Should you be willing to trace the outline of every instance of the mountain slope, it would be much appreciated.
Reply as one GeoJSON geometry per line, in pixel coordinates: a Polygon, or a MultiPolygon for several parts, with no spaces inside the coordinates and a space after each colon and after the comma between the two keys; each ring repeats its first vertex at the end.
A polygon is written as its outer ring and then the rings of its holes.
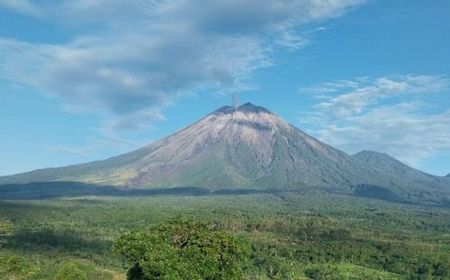
{"type": "Polygon", "coordinates": [[[413,168],[399,161],[393,157],[385,153],[381,153],[372,151],[363,151],[354,155],[353,157],[365,165],[376,171],[381,175],[385,176],[398,177],[405,178],[411,185],[411,181],[412,182],[419,187],[426,187],[432,189],[440,187],[444,181],[443,178],[425,173],[419,170],[413,168]]]}
{"type": "Polygon", "coordinates": [[[372,176],[379,177],[383,177],[390,182],[388,185],[383,186],[388,186],[407,196],[414,194],[419,198],[442,194],[448,194],[450,191],[450,185],[446,178],[431,175],[411,167],[399,161],[393,157],[385,153],[381,153],[372,151],[363,151],[353,155],[354,159],[358,161],[362,165],[366,166],[371,172],[372,176]]]}
{"type": "Polygon", "coordinates": [[[394,195],[419,197],[430,192],[440,192],[448,189],[448,180],[423,173],[407,166],[387,155],[373,152],[362,152],[352,156],[323,143],[284,121],[283,119],[266,109],[248,103],[236,109],[228,106],[222,107],[193,124],[165,138],[133,152],[101,161],[59,168],[46,169],[0,178],[0,184],[20,184],[34,182],[68,181],[118,186],[129,188],[158,188],[191,186],[207,188],[211,190],[248,188],[257,189],[293,189],[303,187],[315,187],[326,188],[333,191],[351,193],[355,186],[375,186],[389,189],[394,195]]]}

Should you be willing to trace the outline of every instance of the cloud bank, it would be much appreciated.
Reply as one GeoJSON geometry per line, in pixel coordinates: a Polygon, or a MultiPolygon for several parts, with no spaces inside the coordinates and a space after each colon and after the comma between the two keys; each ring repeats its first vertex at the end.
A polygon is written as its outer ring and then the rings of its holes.
{"type": "Polygon", "coordinates": [[[310,131],[325,142],[338,147],[348,152],[353,153],[363,150],[372,150],[386,152],[412,165],[417,167],[421,161],[436,155],[440,152],[450,150],[450,110],[446,108],[439,108],[438,104],[429,101],[428,97],[438,94],[450,97],[450,80],[447,76],[425,75],[406,75],[393,77],[384,77],[373,79],[366,77],[348,80],[324,83],[308,88],[303,88],[300,92],[310,92],[318,101],[309,114],[301,115],[301,122],[312,124],[316,124],[310,131]]]}
{"type": "Polygon", "coordinates": [[[70,42],[63,44],[41,44],[0,38],[0,74],[1,78],[29,85],[46,94],[60,98],[67,111],[78,113],[94,113],[107,114],[110,119],[107,124],[114,129],[132,129],[142,127],[162,118],[162,108],[189,92],[207,90],[229,92],[237,91],[246,84],[256,70],[269,66],[273,63],[272,55],[278,48],[301,48],[306,40],[297,32],[298,28],[307,24],[334,18],[361,4],[363,0],[267,0],[262,5],[260,0],[221,0],[211,1],[189,0],[144,0],[136,1],[112,0],[76,0],[55,2],[50,1],[34,2],[25,0],[15,1],[1,1],[0,7],[41,19],[53,21],[58,24],[70,26],[74,33],[70,42]]]}

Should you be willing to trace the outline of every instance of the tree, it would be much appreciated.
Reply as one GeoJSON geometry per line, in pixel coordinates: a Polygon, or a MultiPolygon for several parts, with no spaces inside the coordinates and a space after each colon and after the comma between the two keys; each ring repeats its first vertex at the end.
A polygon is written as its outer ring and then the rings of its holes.
{"type": "Polygon", "coordinates": [[[247,255],[244,244],[229,233],[218,229],[210,224],[196,222],[180,218],[176,218],[144,232],[138,231],[124,235],[116,241],[115,250],[124,257],[131,266],[127,275],[128,279],[133,280],[139,279],[148,280],[158,279],[165,280],[201,280],[242,279],[242,265],[247,255]]]}

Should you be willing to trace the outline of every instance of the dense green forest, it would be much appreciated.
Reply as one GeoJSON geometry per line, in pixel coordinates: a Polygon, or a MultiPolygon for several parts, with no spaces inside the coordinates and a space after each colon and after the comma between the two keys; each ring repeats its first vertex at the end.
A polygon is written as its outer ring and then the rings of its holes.
{"type": "MultiPolygon", "coordinates": [[[[276,195],[268,194],[186,196],[165,195],[140,197],[97,197],[59,198],[44,200],[0,200],[0,279],[126,279],[127,271],[133,268],[133,257],[140,244],[147,244],[150,256],[147,260],[162,258],[162,252],[166,252],[166,256],[177,256],[176,266],[165,267],[166,278],[157,273],[154,279],[257,279],[450,279],[450,209],[391,202],[326,193],[306,193],[302,195],[285,193],[276,195]],[[167,247],[168,235],[186,231],[199,243],[182,254],[167,247]],[[200,247],[214,256],[220,248],[229,254],[221,269],[221,274],[210,272],[219,269],[212,260],[195,259],[200,247]],[[186,278],[177,278],[180,266],[195,271],[206,263],[211,270],[203,270],[186,278]],[[207,246],[201,241],[207,239],[207,246]]],[[[148,261],[144,266],[153,273],[160,264],[148,261]]]]}

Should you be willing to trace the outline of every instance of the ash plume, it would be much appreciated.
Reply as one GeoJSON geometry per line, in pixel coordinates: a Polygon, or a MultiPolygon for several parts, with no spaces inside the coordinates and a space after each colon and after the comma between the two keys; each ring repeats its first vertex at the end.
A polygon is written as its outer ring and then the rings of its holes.
{"type": "Polygon", "coordinates": [[[231,95],[232,99],[232,105],[234,109],[237,109],[239,106],[239,94],[235,92],[234,91],[231,95]]]}

